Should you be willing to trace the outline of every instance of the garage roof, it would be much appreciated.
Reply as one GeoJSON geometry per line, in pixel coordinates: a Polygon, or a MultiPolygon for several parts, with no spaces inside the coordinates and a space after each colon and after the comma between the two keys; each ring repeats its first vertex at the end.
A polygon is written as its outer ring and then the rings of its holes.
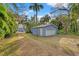
{"type": "Polygon", "coordinates": [[[51,25],[57,28],[57,26],[53,24],[44,24],[37,26],[31,28],[41,28],[49,26],[51,26],[51,25]]]}

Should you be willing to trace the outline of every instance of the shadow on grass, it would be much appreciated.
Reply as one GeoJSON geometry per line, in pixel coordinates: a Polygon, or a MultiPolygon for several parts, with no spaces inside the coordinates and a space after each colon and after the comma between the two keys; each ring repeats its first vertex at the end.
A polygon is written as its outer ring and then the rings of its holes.
{"type": "Polygon", "coordinates": [[[66,47],[67,48],[63,48],[63,51],[67,54],[71,56],[75,56],[74,52],[70,49],[66,47]]]}
{"type": "Polygon", "coordinates": [[[19,45],[18,43],[17,45],[18,41],[19,40],[12,42],[6,44],[1,47],[0,48],[0,55],[5,56],[7,56],[11,54],[15,54],[14,53],[17,49],[18,51],[19,45]]]}

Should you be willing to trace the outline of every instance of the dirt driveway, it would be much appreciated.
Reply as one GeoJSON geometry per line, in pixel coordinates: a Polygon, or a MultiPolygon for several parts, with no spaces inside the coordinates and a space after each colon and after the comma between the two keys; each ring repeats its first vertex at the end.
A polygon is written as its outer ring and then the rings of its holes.
{"type": "Polygon", "coordinates": [[[1,55],[9,55],[9,56],[11,55],[15,56],[13,55],[18,56],[68,56],[71,55],[69,56],[75,55],[79,55],[79,44],[77,44],[76,46],[77,41],[79,43],[79,37],[78,36],[70,35],[72,36],[66,35],[61,35],[49,37],[42,37],[34,36],[30,34],[21,33],[17,33],[15,36],[8,39],[6,39],[2,41],[0,41],[0,47],[2,46],[2,48],[0,48],[0,54],[1,55]]]}
{"type": "MultiPolygon", "coordinates": [[[[66,51],[62,46],[61,48],[60,41],[63,37],[65,38],[71,38],[71,39],[74,37],[70,36],[72,37],[68,36],[60,36],[46,37],[40,37],[34,36],[30,34],[22,34],[17,37],[20,39],[18,43],[20,44],[20,47],[16,53],[16,55],[27,56],[37,56],[35,55],[42,56],[64,56],[71,55],[75,55],[73,51],[68,49],[67,50],[69,51],[66,51]]],[[[75,40],[79,38],[74,36],[75,40]]],[[[67,39],[67,40],[68,40],[69,39],[67,39]]],[[[61,44],[62,44],[62,43],[61,42],[61,44]]]]}

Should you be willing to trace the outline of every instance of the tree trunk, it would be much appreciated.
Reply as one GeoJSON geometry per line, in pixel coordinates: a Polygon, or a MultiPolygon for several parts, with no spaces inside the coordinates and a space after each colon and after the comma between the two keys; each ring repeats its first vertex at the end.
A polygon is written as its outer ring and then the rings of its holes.
{"type": "Polygon", "coordinates": [[[37,19],[38,11],[36,9],[36,17],[35,21],[37,24],[37,19]]]}
{"type": "Polygon", "coordinates": [[[71,27],[72,22],[70,13],[71,9],[69,10],[68,11],[68,29],[67,29],[70,33],[71,27]]]}

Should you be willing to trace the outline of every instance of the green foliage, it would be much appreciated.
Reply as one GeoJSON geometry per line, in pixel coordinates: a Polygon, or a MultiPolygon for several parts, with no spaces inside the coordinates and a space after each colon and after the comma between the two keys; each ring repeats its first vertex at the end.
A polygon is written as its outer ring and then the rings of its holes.
{"type": "Polygon", "coordinates": [[[9,24],[8,22],[11,33],[15,33],[17,29],[17,25],[15,21],[15,19],[11,13],[8,13],[9,19],[9,24]],[[14,28],[15,28],[15,29],[14,30],[14,28]]]}
{"type": "Polygon", "coordinates": [[[26,27],[26,31],[27,33],[31,32],[31,28],[32,26],[28,21],[25,25],[26,27]]]}
{"type": "Polygon", "coordinates": [[[54,19],[52,19],[51,23],[57,26],[58,26],[59,22],[58,20],[54,19]]]}
{"type": "Polygon", "coordinates": [[[26,33],[30,33],[31,32],[31,28],[38,25],[39,24],[37,24],[33,22],[28,21],[28,22],[25,23],[25,27],[26,33]]]}
{"type": "Polygon", "coordinates": [[[0,39],[4,38],[5,34],[5,31],[4,30],[0,28],[0,39]]]}
{"type": "Polygon", "coordinates": [[[42,8],[43,10],[43,5],[42,5],[38,3],[32,3],[29,7],[29,9],[35,11],[36,15],[35,13],[35,19],[36,17],[35,21],[37,24],[37,20],[38,10],[39,12],[42,8]]]}
{"type": "Polygon", "coordinates": [[[66,34],[63,29],[59,30],[58,29],[58,34],[66,34]]]}
{"type": "Polygon", "coordinates": [[[41,24],[46,22],[50,22],[49,21],[51,18],[48,14],[46,15],[45,16],[41,18],[40,22],[41,24]]]}
{"type": "Polygon", "coordinates": [[[10,34],[10,30],[7,24],[4,20],[1,19],[0,22],[1,25],[0,26],[5,32],[6,34],[4,35],[6,35],[10,34]]]}
{"type": "Polygon", "coordinates": [[[1,28],[0,33],[0,38],[7,37],[11,35],[16,32],[17,26],[17,24],[16,24],[14,16],[11,12],[7,11],[7,10],[1,3],[0,5],[0,30],[1,28]]]}

